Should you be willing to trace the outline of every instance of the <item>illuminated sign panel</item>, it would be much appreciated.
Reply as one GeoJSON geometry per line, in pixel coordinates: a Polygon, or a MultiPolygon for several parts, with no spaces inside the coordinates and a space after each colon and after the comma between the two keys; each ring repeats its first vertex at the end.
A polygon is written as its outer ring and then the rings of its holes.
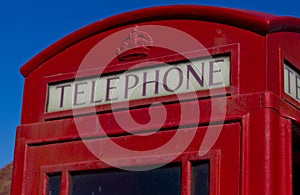
{"type": "Polygon", "coordinates": [[[295,100],[300,103],[300,74],[296,72],[294,68],[293,68],[289,65],[286,62],[284,65],[284,92],[294,99],[295,100]]]}
{"type": "Polygon", "coordinates": [[[53,112],[101,105],[129,101],[175,94],[179,94],[196,91],[200,91],[230,86],[230,56],[221,56],[212,58],[199,58],[186,62],[178,63],[170,65],[166,64],[149,68],[130,70],[121,73],[103,76],[97,76],[68,82],[64,82],[57,84],[49,84],[48,97],[47,112],[53,112]]]}

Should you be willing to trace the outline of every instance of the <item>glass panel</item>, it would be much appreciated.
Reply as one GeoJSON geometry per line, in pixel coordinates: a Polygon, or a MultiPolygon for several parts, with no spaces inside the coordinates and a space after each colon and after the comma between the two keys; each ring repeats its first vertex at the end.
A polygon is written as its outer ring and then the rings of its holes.
{"type": "Polygon", "coordinates": [[[60,190],[61,178],[61,174],[57,174],[53,175],[49,175],[48,178],[49,190],[48,194],[51,195],[60,195],[60,190]]]}
{"type": "Polygon", "coordinates": [[[198,163],[193,165],[193,194],[196,195],[208,195],[209,193],[209,180],[210,176],[209,167],[209,162],[205,162],[203,163],[198,163]]]}
{"type": "Polygon", "coordinates": [[[293,146],[292,144],[293,152],[293,194],[295,195],[299,195],[300,193],[300,156],[300,130],[299,126],[295,126],[294,124],[293,129],[293,142],[292,140],[293,146]]]}
{"type": "Polygon", "coordinates": [[[78,173],[72,174],[72,194],[75,195],[140,195],[180,195],[181,187],[181,169],[180,165],[176,166],[172,166],[164,167],[157,169],[146,171],[127,171],[114,169],[110,169],[102,171],[78,173]]]}

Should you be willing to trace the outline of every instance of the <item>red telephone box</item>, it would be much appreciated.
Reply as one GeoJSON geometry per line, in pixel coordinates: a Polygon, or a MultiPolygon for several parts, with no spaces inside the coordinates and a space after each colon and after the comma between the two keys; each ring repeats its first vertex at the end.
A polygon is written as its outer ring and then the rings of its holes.
{"type": "Polygon", "coordinates": [[[297,194],[298,190],[300,162],[300,114],[299,109],[300,91],[300,20],[292,17],[281,17],[255,12],[204,6],[185,6],[181,5],[143,9],[111,17],[92,24],[71,34],[44,50],[21,68],[25,81],[21,124],[17,129],[12,188],[12,194],[185,194],[297,194]]]}

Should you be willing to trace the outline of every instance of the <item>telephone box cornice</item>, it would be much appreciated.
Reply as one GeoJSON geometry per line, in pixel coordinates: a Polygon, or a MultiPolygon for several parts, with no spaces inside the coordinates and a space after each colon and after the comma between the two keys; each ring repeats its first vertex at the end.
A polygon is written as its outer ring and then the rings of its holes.
{"type": "Polygon", "coordinates": [[[288,16],[277,16],[259,12],[217,7],[193,5],[174,5],[170,6],[165,6],[148,8],[127,12],[98,21],[76,31],[60,40],[44,50],[21,67],[20,71],[23,76],[26,77],[43,63],[64,49],[86,38],[95,34],[126,25],[134,24],[142,22],[165,20],[182,20],[180,19],[195,20],[223,24],[247,30],[264,36],[267,34],[278,32],[293,32],[300,33],[300,19],[288,16]]]}

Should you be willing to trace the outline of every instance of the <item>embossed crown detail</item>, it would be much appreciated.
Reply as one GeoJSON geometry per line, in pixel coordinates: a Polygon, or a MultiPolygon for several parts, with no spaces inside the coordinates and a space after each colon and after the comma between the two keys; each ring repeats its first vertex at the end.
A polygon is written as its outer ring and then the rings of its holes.
{"type": "Polygon", "coordinates": [[[142,58],[148,56],[153,43],[152,39],[146,32],[138,30],[138,26],[137,26],[132,29],[132,31],[126,38],[122,43],[121,47],[117,48],[117,53],[119,60],[125,61],[130,60],[134,60],[142,58]]]}

